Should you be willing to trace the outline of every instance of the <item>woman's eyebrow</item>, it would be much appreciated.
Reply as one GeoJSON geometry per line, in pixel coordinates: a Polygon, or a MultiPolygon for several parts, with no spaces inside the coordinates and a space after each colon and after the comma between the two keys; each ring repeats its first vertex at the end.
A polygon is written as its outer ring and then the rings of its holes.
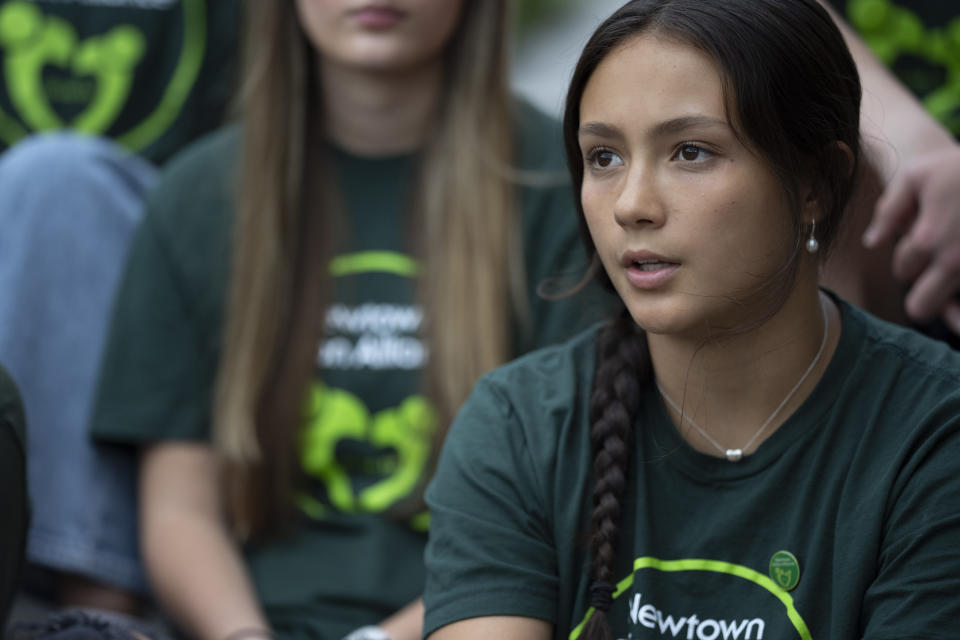
{"type": "Polygon", "coordinates": [[[713,127],[720,126],[728,129],[729,125],[726,121],[703,115],[688,115],[674,118],[655,124],[648,129],[647,134],[650,137],[658,137],[670,134],[674,134],[688,129],[702,127],[713,127]]]}
{"type": "Polygon", "coordinates": [[[578,130],[578,135],[591,135],[606,138],[623,137],[620,129],[615,126],[600,122],[588,122],[581,125],[578,130]]]}

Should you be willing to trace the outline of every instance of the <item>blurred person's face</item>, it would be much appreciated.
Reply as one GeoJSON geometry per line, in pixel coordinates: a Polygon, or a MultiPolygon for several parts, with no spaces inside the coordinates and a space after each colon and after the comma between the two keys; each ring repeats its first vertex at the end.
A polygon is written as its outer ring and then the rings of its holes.
{"type": "Polygon", "coordinates": [[[380,72],[400,72],[433,62],[442,53],[460,18],[464,0],[296,0],[296,7],[300,22],[308,38],[325,61],[363,71],[380,72]]]}

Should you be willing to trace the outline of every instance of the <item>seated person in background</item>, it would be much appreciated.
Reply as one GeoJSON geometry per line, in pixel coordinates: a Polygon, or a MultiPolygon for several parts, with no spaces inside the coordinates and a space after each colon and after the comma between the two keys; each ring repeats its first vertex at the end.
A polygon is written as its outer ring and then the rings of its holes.
{"type": "Polygon", "coordinates": [[[112,299],[132,233],[141,216],[145,193],[155,179],[156,168],[184,144],[221,123],[233,85],[239,6],[232,0],[117,0],[112,2],[7,0],[0,2],[0,216],[0,356],[20,388],[30,420],[28,474],[34,512],[28,539],[29,584],[60,604],[135,613],[147,588],[137,548],[134,459],[129,453],[92,447],[89,440],[88,421],[112,299]]]}
{"type": "Polygon", "coordinates": [[[567,156],[592,256],[604,267],[597,275],[620,295],[622,306],[608,325],[516,361],[482,379],[455,419],[426,497],[432,520],[426,556],[425,633],[433,639],[826,638],[837,640],[955,637],[960,601],[960,355],[943,343],[877,319],[818,286],[818,268],[836,236],[862,161],[859,124],[861,89],[855,64],[835,24],[816,0],[634,0],[602,24],[586,45],[572,78],[563,121],[567,156]]]}
{"type": "Polygon", "coordinates": [[[25,418],[23,408],[16,386],[5,370],[0,366],[0,513],[2,517],[0,521],[0,630],[4,625],[16,590],[23,562],[27,527],[29,518],[29,508],[27,496],[26,477],[25,418]]]}
{"type": "Polygon", "coordinates": [[[565,338],[594,319],[596,311],[580,298],[547,303],[536,295],[543,278],[585,269],[556,123],[510,95],[506,74],[508,3],[504,0],[433,0],[360,7],[348,0],[249,1],[241,128],[227,128],[187,149],[164,170],[133,243],[115,309],[92,428],[99,440],[136,446],[141,452],[140,493],[142,547],[155,593],[174,623],[187,635],[205,640],[286,638],[419,640],[422,620],[423,556],[428,519],[421,497],[450,420],[480,374],[525,351],[565,338]]]}
{"type": "Polygon", "coordinates": [[[956,40],[960,18],[958,4],[931,0],[833,0],[828,4],[857,63],[863,82],[862,127],[870,170],[853,207],[855,213],[837,243],[840,248],[826,265],[824,283],[871,311],[891,320],[916,323],[927,333],[960,346],[960,214],[960,112],[960,41],[956,40]]]}

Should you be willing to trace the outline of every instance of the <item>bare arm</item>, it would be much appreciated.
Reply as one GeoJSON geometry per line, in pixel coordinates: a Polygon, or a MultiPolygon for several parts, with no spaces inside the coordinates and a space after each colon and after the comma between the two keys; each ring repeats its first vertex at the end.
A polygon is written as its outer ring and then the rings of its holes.
{"type": "Polygon", "coordinates": [[[465,619],[440,628],[429,636],[428,640],[486,640],[490,638],[496,638],[500,640],[549,640],[552,635],[552,625],[546,621],[530,618],[506,616],[493,616],[465,619]]]}
{"type": "Polygon", "coordinates": [[[955,332],[960,333],[960,308],[950,300],[960,288],[960,147],[949,132],[927,113],[922,104],[891,73],[841,17],[821,0],[839,26],[858,66],[864,88],[861,125],[867,154],[884,193],[874,204],[879,188],[867,187],[874,193],[861,194],[854,208],[856,235],[841,243],[838,259],[831,261],[825,273],[827,283],[849,281],[854,262],[882,261],[881,269],[875,265],[864,267],[870,271],[861,284],[876,286],[876,278],[892,273],[898,280],[911,285],[905,301],[905,312],[915,321],[925,321],[939,314],[955,332]],[[878,253],[866,257],[856,246],[862,231],[864,246],[878,253]]]}
{"type": "Polygon", "coordinates": [[[888,180],[904,161],[924,154],[936,148],[953,148],[956,144],[951,134],[929,114],[916,98],[889,70],[873,53],[860,37],[832,7],[820,0],[838,25],[858,67],[864,89],[864,94],[861,112],[863,133],[869,142],[878,143],[881,148],[872,148],[870,152],[881,155],[885,176],[888,180]]]}
{"type": "Polygon", "coordinates": [[[142,456],[140,477],[141,535],[144,558],[153,587],[161,603],[182,629],[199,640],[222,640],[239,629],[269,629],[240,555],[224,524],[214,456],[208,444],[164,443],[149,447],[142,456]]]}
{"type": "Polygon", "coordinates": [[[419,640],[422,636],[424,609],[422,599],[418,599],[383,621],[379,625],[392,640],[419,640]]]}

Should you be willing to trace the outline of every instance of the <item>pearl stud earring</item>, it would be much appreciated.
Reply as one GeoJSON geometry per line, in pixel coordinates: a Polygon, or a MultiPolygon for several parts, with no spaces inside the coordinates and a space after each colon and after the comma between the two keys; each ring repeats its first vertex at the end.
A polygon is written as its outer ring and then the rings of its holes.
{"type": "Polygon", "coordinates": [[[812,254],[816,254],[819,249],[819,243],[815,236],[815,231],[816,223],[814,220],[811,224],[811,229],[810,234],[805,246],[807,251],[812,254]]]}

